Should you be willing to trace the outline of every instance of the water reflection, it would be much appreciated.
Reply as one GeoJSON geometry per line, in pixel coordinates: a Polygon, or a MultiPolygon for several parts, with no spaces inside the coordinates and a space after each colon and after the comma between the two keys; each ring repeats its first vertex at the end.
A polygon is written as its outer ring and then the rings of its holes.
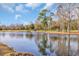
{"type": "MultiPolygon", "coordinates": [[[[52,43],[49,38],[49,33],[48,35],[45,33],[41,35],[39,36],[41,37],[35,36],[41,39],[37,39],[40,41],[36,41],[37,45],[39,49],[39,51],[41,54],[42,55],[50,55],[54,52],[52,48],[52,43]]],[[[38,33],[38,35],[39,35],[39,34],[38,33]]]]}
{"type": "Polygon", "coordinates": [[[5,38],[5,33],[0,33],[0,36],[4,36],[5,38]]]}
{"type": "MultiPolygon", "coordinates": [[[[75,55],[76,51],[74,50],[77,50],[71,47],[74,47],[73,44],[76,46],[77,45],[73,43],[77,43],[77,39],[76,41],[77,36],[74,40],[74,38],[73,35],[57,35],[57,37],[52,35],[53,36],[51,36],[47,34],[45,34],[41,35],[41,36],[37,45],[38,45],[39,49],[39,53],[40,51],[42,55],[52,55],[65,56],[75,55]]],[[[36,37],[37,37],[37,36],[36,35],[36,37]]],[[[79,41],[78,40],[78,42],[79,42],[79,41]]]]}
{"type": "Polygon", "coordinates": [[[16,34],[18,33],[9,33],[9,36],[13,38],[14,37],[19,38],[23,38],[24,36],[24,34],[22,33],[16,34]]]}
{"type": "Polygon", "coordinates": [[[32,39],[34,35],[31,33],[27,33],[29,34],[25,34],[26,38],[32,39]]]}
{"type": "Polygon", "coordinates": [[[8,33],[2,32],[4,33],[0,33],[0,42],[5,43],[7,43],[5,44],[11,47],[17,51],[15,52],[30,52],[34,54],[32,55],[47,55],[51,56],[55,55],[60,56],[66,56],[79,55],[79,35],[61,35],[55,34],[57,35],[53,34],[42,33],[38,33],[34,32],[36,33],[28,32],[6,32],[8,33]],[[18,40],[19,39],[21,40],[18,40]]]}
{"type": "Polygon", "coordinates": [[[78,44],[77,47],[78,45],[76,55],[79,56],[79,34],[78,36],[78,39],[77,40],[78,44]]]}

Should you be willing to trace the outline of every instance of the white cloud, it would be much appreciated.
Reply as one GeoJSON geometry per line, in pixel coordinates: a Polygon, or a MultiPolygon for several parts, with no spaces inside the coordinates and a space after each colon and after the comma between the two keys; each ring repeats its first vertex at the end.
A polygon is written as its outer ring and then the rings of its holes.
{"type": "Polygon", "coordinates": [[[25,6],[28,7],[32,7],[32,9],[33,9],[40,5],[39,3],[26,3],[25,6]]]}
{"type": "Polygon", "coordinates": [[[54,4],[52,3],[47,3],[45,7],[42,9],[48,9],[54,4]]]}
{"type": "Polygon", "coordinates": [[[21,14],[16,14],[15,17],[16,21],[17,20],[22,17],[21,14]]]}
{"type": "Polygon", "coordinates": [[[15,7],[16,11],[22,11],[23,9],[23,5],[21,4],[15,7]]]}
{"type": "Polygon", "coordinates": [[[10,5],[12,4],[1,4],[1,7],[5,9],[3,10],[6,10],[13,13],[14,11],[13,7],[11,7],[15,5],[14,4],[10,5]]]}
{"type": "Polygon", "coordinates": [[[29,13],[31,12],[23,7],[26,5],[22,4],[19,4],[19,5],[15,7],[16,11],[18,11],[24,13],[29,13]]]}
{"type": "Polygon", "coordinates": [[[19,5],[15,7],[16,11],[18,11],[24,13],[31,13],[33,11],[23,8],[26,7],[31,7],[32,9],[32,10],[36,8],[39,4],[37,3],[27,3],[25,4],[19,4],[19,5]]]}
{"type": "Polygon", "coordinates": [[[26,12],[31,13],[31,9],[29,12],[29,10],[24,8],[26,6],[27,7],[31,7],[33,11],[33,9],[34,9],[39,5],[41,4],[37,3],[30,3],[22,4],[18,4],[17,7],[15,3],[8,3],[10,4],[6,3],[4,4],[0,4],[3,9],[9,12],[14,13],[16,11],[21,12],[25,13],[23,12],[28,13],[26,12]]]}

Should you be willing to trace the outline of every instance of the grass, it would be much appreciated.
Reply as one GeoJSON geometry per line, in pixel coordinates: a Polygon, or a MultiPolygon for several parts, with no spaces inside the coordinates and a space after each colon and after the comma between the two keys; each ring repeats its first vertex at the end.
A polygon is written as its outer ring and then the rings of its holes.
{"type": "MultiPolygon", "coordinates": [[[[0,30],[0,32],[33,32],[35,30],[0,30]]],[[[60,32],[62,31],[52,30],[37,30],[37,32],[60,32]]],[[[78,32],[78,30],[72,30],[69,32],[78,32]]]]}
{"type": "Polygon", "coordinates": [[[30,32],[34,30],[32,30],[0,30],[0,32],[30,32]]]}
{"type": "MultiPolygon", "coordinates": [[[[38,30],[34,32],[43,32],[54,34],[79,34],[78,30],[72,30],[69,32],[62,32],[55,30],[38,30]]],[[[33,32],[35,31],[33,30],[0,30],[0,32],[33,32]]]]}

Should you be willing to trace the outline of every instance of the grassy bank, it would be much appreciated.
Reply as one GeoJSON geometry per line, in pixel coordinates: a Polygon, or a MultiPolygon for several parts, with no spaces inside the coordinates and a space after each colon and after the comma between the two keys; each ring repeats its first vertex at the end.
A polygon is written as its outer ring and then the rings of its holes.
{"type": "Polygon", "coordinates": [[[0,43],[0,56],[33,56],[33,54],[29,52],[17,52],[13,50],[13,49],[9,47],[5,44],[0,43]]]}
{"type": "Polygon", "coordinates": [[[0,32],[32,32],[34,30],[0,30],[0,32]]]}
{"type": "Polygon", "coordinates": [[[6,45],[1,43],[0,44],[0,48],[1,52],[0,50],[0,57],[2,54],[2,56],[8,53],[14,52],[14,50],[6,45]]]}
{"type": "Polygon", "coordinates": [[[48,30],[44,31],[46,30],[36,30],[38,31],[30,30],[0,30],[0,32],[43,32],[53,34],[79,34],[78,30],[72,30],[69,32],[62,32],[56,31],[50,30],[52,31],[48,30]]]}

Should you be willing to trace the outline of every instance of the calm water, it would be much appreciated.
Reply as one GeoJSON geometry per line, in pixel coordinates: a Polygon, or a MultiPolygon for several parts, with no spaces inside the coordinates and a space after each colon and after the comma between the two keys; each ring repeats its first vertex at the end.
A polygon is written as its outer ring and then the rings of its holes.
{"type": "Polygon", "coordinates": [[[69,35],[71,36],[67,35],[61,35],[49,34],[41,33],[31,32],[33,33],[29,32],[0,32],[0,42],[3,43],[12,48],[17,52],[30,52],[34,55],[39,56],[44,55],[55,56],[70,55],[79,55],[79,35],[69,35]]]}

